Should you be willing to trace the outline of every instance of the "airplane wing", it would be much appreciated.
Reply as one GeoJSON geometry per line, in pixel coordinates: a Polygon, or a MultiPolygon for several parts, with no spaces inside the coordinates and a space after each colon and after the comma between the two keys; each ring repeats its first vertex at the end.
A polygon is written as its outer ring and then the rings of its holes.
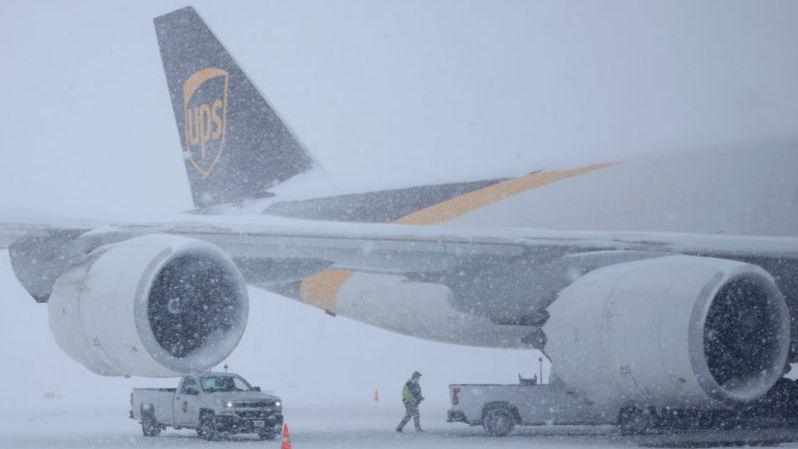
{"type": "MultiPolygon", "coordinates": [[[[528,278],[529,270],[517,270],[519,263],[543,272],[547,264],[569,258],[573,266],[561,270],[578,269],[581,273],[607,264],[659,255],[676,254],[734,259],[757,263],[777,272],[780,265],[787,266],[798,261],[798,237],[762,237],[650,232],[606,232],[543,230],[516,228],[480,228],[306,221],[260,215],[256,216],[232,216],[179,217],[171,221],[134,224],[81,221],[43,224],[14,223],[0,224],[0,248],[9,247],[15,268],[19,267],[18,273],[35,272],[39,286],[26,285],[35,298],[45,302],[50,290],[41,280],[47,279],[51,282],[61,274],[65,267],[75,264],[98,247],[149,234],[175,235],[208,242],[218,247],[235,261],[249,283],[266,288],[290,281],[302,280],[330,268],[361,272],[423,277],[451,275],[469,265],[515,273],[514,284],[540,284],[540,279],[528,278]],[[271,264],[283,265],[281,270],[257,269],[271,264]],[[45,258],[31,255],[42,252],[52,256],[45,258]]],[[[23,281],[31,276],[21,275],[23,281]]]]}

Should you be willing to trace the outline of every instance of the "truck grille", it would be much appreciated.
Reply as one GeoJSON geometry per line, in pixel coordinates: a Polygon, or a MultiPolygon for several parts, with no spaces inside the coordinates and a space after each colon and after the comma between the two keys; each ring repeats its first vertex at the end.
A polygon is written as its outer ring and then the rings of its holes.
{"type": "Polygon", "coordinates": [[[239,418],[246,419],[265,419],[269,417],[270,413],[271,412],[254,410],[252,411],[237,411],[236,414],[239,418]]]}
{"type": "Polygon", "coordinates": [[[236,407],[247,408],[262,408],[275,406],[273,401],[259,401],[257,402],[244,402],[236,403],[236,407]]]}

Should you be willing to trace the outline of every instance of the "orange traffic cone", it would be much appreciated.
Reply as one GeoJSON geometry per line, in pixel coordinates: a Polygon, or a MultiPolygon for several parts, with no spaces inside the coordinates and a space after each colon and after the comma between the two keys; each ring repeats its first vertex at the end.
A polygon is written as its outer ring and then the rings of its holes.
{"type": "Polygon", "coordinates": [[[282,434],[282,438],[281,449],[292,449],[292,446],[290,440],[289,431],[287,425],[288,424],[284,424],[282,434]]]}
{"type": "Polygon", "coordinates": [[[378,389],[375,389],[373,400],[375,402],[379,402],[380,400],[378,389]]]}

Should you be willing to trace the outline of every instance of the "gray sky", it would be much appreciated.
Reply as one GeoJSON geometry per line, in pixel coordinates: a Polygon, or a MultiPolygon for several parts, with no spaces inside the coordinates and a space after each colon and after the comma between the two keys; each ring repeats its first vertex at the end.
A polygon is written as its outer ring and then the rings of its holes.
{"type": "MultiPolygon", "coordinates": [[[[337,176],[402,184],[514,174],[552,165],[565,165],[650,152],[798,135],[798,1],[437,1],[329,1],[193,2],[194,6],[327,170],[337,176]]],[[[4,1],[0,8],[0,79],[4,87],[0,140],[0,206],[22,206],[91,216],[109,210],[179,211],[191,205],[151,18],[186,4],[182,1],[50,2],[4,1]]]]}

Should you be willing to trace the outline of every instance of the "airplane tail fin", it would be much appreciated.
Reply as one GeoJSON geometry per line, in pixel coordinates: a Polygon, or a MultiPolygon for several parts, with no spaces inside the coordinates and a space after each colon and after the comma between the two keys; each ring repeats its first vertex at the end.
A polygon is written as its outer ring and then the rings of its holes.
{"type": "Polygon", "coordinates": [[[186,7],[153,19],[155,27],[195,206],[202,207],[268,196],[268,189],[311,168],[317,163],[269,103],[247,77],[192,7],[186,7]]]}

